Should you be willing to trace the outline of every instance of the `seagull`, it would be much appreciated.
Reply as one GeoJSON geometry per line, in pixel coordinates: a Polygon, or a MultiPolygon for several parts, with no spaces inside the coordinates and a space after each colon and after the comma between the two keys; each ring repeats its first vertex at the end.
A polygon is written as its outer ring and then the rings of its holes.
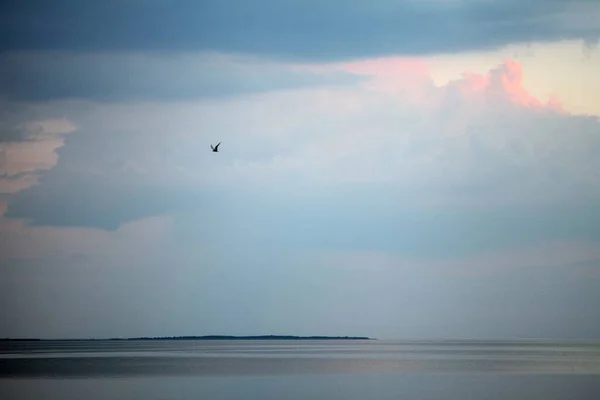
{"type": "Polygon", "coordinates": [[[219,142],[214,148],[211,144],[211,148],[213,152],[218,152],[218,148],[221,142],[219,142]]]}

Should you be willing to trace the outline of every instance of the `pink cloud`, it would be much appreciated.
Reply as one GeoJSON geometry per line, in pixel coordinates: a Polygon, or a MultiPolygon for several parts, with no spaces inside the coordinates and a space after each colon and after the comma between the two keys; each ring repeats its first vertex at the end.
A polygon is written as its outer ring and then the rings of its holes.
{"type": "Polygon", "coordinates": [[[557,99],[554,98],[545,103],[531,94],[523,85],[523,70],[521,65],[516,61],[507,59],[504,63],[491,70],[486,76],[480,75],[471,75],[478,82],[471,90],[472,93],[485,93],[487,99],[501,98],[514,104],[532,108],[545,109],[550,109],[557,112],[564,113],[564,110],[557,99]]]}
{"type": "Polygon", "coordinates": [[[302,66],[297,68],[316,72],[341,71],[371,78],[364,84],[364,88],[387,93],[392,95],[396,94],[400,94],[405,97],[408,96],[414,101],[426,102],[430,100],[434,89],[434,85],[429,68],[425,62],[419,59],[394,57],[395,58],[383,58],[357,61],[353,62],[330,64],[322,66],[302,66]]]}
{"type": "MultiPolygon", "coordinates": [[[[316,72],[338,70],[362,76],[366,79],[359,88],[333,90],[303,93],[305,105],[299,108],[311,110],[311,119],[327,128],[313,128],[306,132],[321,132],[315,139],[306,135],[307,141],[297,145],[295,153],[276,164],[260,163],[264,167],[283,172],[285,168],[309,177],[311,182],[368,181],[393,181],[399,186],[427,190],[434,188],[480,187],[479,196],[494,197],[486,200],[502,204],[513,199],[526,202],[555,199],[573,191],[555,181],[559,178],[579,187],[587,193],[595,193],[590,182],[596,182],[597,177],[587,171],[594,170],[596,162],[581,150],[586,142],[593,146],[597,126],[581,116],[569,114],[555,97],[546,101],[531,93],[524,83],[524,71],[519,62],[508,59],[485,73],[465,72],[457,79],[440,85],[436,84],[426,62],[418,59],[387,58],[344,63],[298,66],[316,72]],[[347,112],[340,118],[336,107],[347,112]],[[570,127],[573,123],[578,127],[574,135],[570,127]],[[539,199],[542,188],[546,195],[539,199]],[[574,153],[581,154],[575,158],[570,158],[574,153]]],[[[476,203],[481,200],[466,191],[460,202],[476,203]]],[[[248,179],[257,174],[254,170],[248,179]]]]}
{"type": "Polygon", "coordinates": [[[413,95],[423,94],[425,90],[433,85],[433,81],[428,67],[425,62],[415,59],[392,58],[390,59],[382,59],[368,60],[339,65],[335,68],[348,72],[360,75],[367,75],[375,78],[370,86],[379,90],[391,92],[395,90],[411,90],[413,95]]]}
{"type": "Polygon", "coordinates": [[[426,106],[436,105],[440,107],[449,101],[457,101],[456,96],[462,101],[485,105],[497,106],[503,103],[535,109],[548,110],[560,113],[566,113],[559,100],[554,97],[545,102],[531,94],[523,84],[524,71],[520,63],[511,59],[507,59],[502,63],[485,74],[465,71],[460,78],[440,87],[435,86],[429,67],[425,61],[411,58],[399,58],[395,57],[317,66],[305,66],[297,68],[310,70],[314,72],[337,70],[364,76],[371,78],[365,84],[365,88],[393,94],[401,94],[404,99],[414,103],[426,106]]]}
{"type": "Polygon", "coordinates": [[[34,121],[19,124],[18,128],[23,132],[24,136],[34,140],[4,142],[0,143],[0,193],[16,193],[37,183],[37,174],[42,171],[52,169],[58,162],[57,150],[64,145],[65,136],[78,128],[71,122],[65,118],[57,118],[34,121]]]}

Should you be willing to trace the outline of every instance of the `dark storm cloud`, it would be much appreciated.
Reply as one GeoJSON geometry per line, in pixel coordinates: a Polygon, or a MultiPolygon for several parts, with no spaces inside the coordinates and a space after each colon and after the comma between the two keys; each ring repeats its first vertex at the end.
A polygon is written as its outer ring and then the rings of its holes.
{"type": "Polygon", "coordinates": [[[0,14],[0,51],[15,50],[67,50],[88,51],[141,50],[210,50],[280,56],[302,59],[326,60],[405,53],[419,54],[487,49],[517,42],[575,39],[592,40],[600,35],[600,23],[597,18],[598,6],[596,1],[541,0],[523,1],[519,0],[489,1],[470,0],[442,1],[379,0],[375,1],[319,0],[247,0],[165,1],[109,0],[98,2],[75,0],[48,2],[37,0],[25,0],[6,7],[0,14]]]}
{"type": "Polygon", "coordinates": [[[83,53],[55,52],[11,53],[0,59],[0,95],[16,101],[41,101],[61,99],[86,99],[99,101],[156,100],[162,101],[218,97],[321,85],[340,85],[357,82],[358,78],[346,73],[321,74],[296,71],[276,63],[260,62],[252,58],[183,54],[173,55],[138,53],[83,53]]]}

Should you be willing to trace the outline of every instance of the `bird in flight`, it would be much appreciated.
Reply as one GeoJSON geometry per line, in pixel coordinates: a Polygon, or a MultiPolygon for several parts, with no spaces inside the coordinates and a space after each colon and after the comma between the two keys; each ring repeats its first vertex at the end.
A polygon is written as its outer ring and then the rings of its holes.
{"type": "Polygon", "coordinates": [[[218,152],[218,148],[221,143],[220,141],[214,148],[211,144],[211,148],[213,152],[218,152]]]}

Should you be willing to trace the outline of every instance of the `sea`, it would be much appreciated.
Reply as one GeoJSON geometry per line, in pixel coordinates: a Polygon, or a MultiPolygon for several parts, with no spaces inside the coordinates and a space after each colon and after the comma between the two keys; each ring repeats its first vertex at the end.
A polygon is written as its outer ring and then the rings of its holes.
{"type": "Polygon", "coordinates": [[[485,400],[553,400],[600,399],[600,342],[514,341],[437,341],[347,340],[163,340],[154,341],[109,340],[99,341],[0,341],[0,400],[58,399],[71,400],[137,399],[172,400],[178,399],[211,400],[287,400],[315,399],[344,400],[412,399],[485,400]]]}

